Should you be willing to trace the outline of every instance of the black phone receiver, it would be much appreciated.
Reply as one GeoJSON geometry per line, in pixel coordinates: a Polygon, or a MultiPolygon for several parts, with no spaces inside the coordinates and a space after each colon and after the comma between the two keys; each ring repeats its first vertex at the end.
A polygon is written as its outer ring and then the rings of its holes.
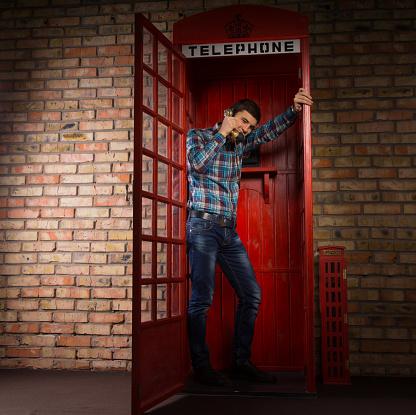
{"type": "MultiPolygon", "coordinates": [[[[231,142],[236,143],[240,143],[244,141],[245,139],[244,135],[236,129],[233,129],[229,134],[227,137],[231,142]]],[[[228,116],[231,117],[233,116],[232,110],[231,109],[228,109],[224,110],[224,117],[228,116]]]]}

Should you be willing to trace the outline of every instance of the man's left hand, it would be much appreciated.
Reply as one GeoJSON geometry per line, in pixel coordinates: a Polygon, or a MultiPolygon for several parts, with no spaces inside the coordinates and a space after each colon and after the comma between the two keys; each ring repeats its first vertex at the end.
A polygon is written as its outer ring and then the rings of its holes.
{"type": "Polygon", "coordinates": [[[303,105],[307,105],[311,106],[313,103],[312,96],[309,95],[304,88],[300,88],[296,95],[295,94],[294,103],[294,110],[299,113],[303,110],[303,105]]]}

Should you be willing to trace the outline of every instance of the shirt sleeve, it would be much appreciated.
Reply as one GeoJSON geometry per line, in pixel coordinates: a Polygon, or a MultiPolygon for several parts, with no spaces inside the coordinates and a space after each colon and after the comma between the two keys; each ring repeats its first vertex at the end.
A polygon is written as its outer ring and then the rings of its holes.
{"type": "Polygon", "coordinates": [[[244,152],[250,151],[260,146],[265,143],[270,141],[276,138],[282,134],[285,130],[294,124],[300,113],[295,113],[290,106],[285,112],[274,118],[265,124],[257,128],[251,133],[248,135],[244,144],[244,152]]]}
{"type": "Polygon", "coordinates": [[[203,130],[190,130],[187,135],[187,139],[186,148],[188,161],[192,169],[202,174],[212,163],[215,160],[226,141],[226,139],[223,135],[218,133],[213,136],[211,136],[204,134],[203,130]]]}

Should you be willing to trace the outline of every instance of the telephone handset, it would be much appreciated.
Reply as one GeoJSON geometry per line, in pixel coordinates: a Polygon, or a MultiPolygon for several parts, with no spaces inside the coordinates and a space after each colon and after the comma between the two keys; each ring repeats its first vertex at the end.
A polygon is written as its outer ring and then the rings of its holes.
{"type": "MultiPolygon", "coordinates": [[[[234,129],[228,134],[227,139],[228,139],[232,142],[237,144],[243,142],[245,138],[243,134],[236,129],[234,129]]],[[[228,116],[232,117],[233,115],[232,111],[231,109],[228,109],[224,110],[224,117],[228,116]]]]}

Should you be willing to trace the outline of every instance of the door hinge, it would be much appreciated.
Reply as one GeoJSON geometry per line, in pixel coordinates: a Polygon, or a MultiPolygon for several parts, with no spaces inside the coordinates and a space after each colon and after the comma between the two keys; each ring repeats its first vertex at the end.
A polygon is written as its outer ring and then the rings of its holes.
{"type": "Polygon", "coordinates": [[[138,384],[138,398],[141,398],[141,384],[138,384]]]}
{"type": "Polygon", "coordinates": [[[343,272],[343,279],[346,279],[347,278],[346,269],[344,269],[343,272]]]}
{"type": "Polygon", "coordinates": [[[344,324],[347,324],[348,322],[348,315],[346,314],[344,314],[344,324]]]}
{"type": "Polygon", "coordinates": [[[299,68],[298,75],[300,80],[301,78],[302,80],[302,68],[299,68]]]}

